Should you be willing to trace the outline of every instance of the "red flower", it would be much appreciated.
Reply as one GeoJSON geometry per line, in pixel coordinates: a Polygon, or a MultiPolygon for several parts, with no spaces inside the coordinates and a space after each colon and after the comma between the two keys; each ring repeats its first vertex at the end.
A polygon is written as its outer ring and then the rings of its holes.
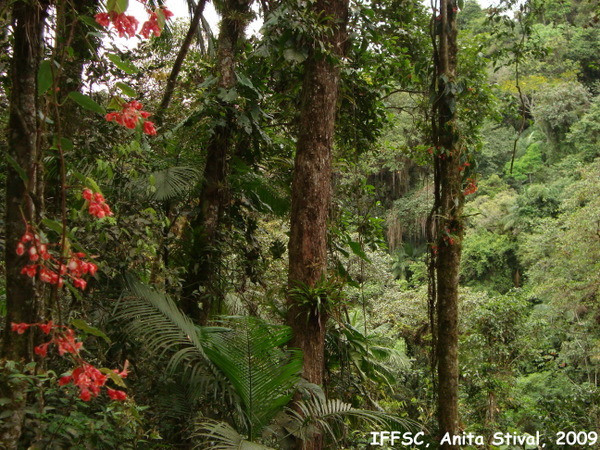
{"type": "Polygon", "coordinates": [[[11,323],[11,329],[13,332],[17,332],[18,334],[22,334],[32,325],[25,323],[11,323]]]}
{"type": "Polygon", "coordinates": [[[151,12],[149,20],[144,23],[141,29],[140,34],[144,37],[148,39],[153,35],[157,37],[161,35],[161,29],[158,23],[158,18],[156,12],[151,12]]]}
{"type": "Polygon", "coordinates": [[[93,192],[88,188],[84,188],[86,189],[83,189],[82,194],[83,198],[89,201],[91,200],[93,196],[93,192]]]}
{"type": "Polygon", "coordinates": [[[147,121],[145,121],[143,126],[143,130],[145,134],[150,135],[156,135],[157,133],[153,122],[147,121]]]}
{"type": "Polygon", "coordinates": [[[51,320],[44,324],[38,324],[38,326],[45,334],[49,334],[54,327],[54,325],[52,321],[51,320]]]}
{"type": "Polygon", "coordinates": [[[84,279],[80,278],[74,278],[74,279],[73,283],[75,287],[81,289],[81,290],[85,290],[87,283],[84,279]]]}
{"type": "Polygon", "coordinates": [[[82,342],[75,341],[75,334],[73,330],[67,329],[64,334],[60,336],[55,338],[55,342],[58,347],[59,355],[63,356],[65,353],[78,354],[83,345],[82,342]]]}
{"type": "Polygon", "coordinates": [[[60,378],[58,382],[59,386],[63,386],[72,382],[72,376],[68,375],[70,376],[64,376],[60,378]]]}
{"type": "Polygon", "coordinates": [[[21,271],[21,274],[25,274],[30,277],[34,278],[37,272],[37,265],[26,265],[28,266],[24,266],[21,271]]]}
{"type": "Polygon", "coordinates": [[[110,25],[110,17],[108,13],[104,12],[103,13],[99,13],[95,15],[95,19],[98,24],[102,26],[107,27],[110,25]]]}
{"type": "Polygon", "coordinates": [[[105,203],[105,200],[102,194],[98,192],[94,193],[90,190],[86,188],[81,195],[89,202],[88,213],[98,218],[102,218],[113,215],[113,214],[108,204],[105,203]]]}
{"type": "Polygon", "coordinates": [[[120,390],[107,389],[107,393],[109,397],[113,400],[123,401],[127,397],[125,392],[120,390]]]}
{"type": "Polygon", "coordinates": [[[42,357],[46,357],[48,348],[51,342],[46,342],[48,343],[41,344],[35,347],[34,350],[35,354],[36,354],[42,357]]]}
{"type": "Polygon", "coordinates": [[[24,254],[25,250],[25,247],[23,243],[21,242],[17,243],[16,254],[20,256],[24,254]]]}

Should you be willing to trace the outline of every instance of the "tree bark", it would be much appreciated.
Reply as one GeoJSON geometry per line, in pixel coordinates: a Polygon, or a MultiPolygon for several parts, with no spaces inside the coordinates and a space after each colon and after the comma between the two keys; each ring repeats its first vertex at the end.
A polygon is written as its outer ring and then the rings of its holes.
{"type": "MultiPolygon", "coordinates": [[[[16,1],[12,7],[14,36],[13,55],[11,69],[11,86],[8,129],[8,154],[6,194],[6,240],[5,257],[6,279],[6,303],[7,313],[0,354],[2,358],[22,362],[33,361],[33,333],[19,334],[12,332],[10,323],[38,323],[43,312],[43,299],[36,280],[21,274],[21,268],[29,262],[25,256],[15,254],[16,246],[26,229],[26,223],[35,223],[40,217],[43,206],[43,190],[40,147],[41,137],[38,120],[37,76],[43,42],[43,32],[48,4],[44,2],[16,1]]],[[[18,382],[9,386],[0,382],[0,396],[11,399],[3,408],[12,410],[12,415],[7,418],[0,432],[0,447],[8,449],[16,449],[21,432],[25,411],[26,383],[18,382]]],[[[9,370],[2,363],[1,371],[9,370]]]]}
{"type": "MultiPolygon", "coordinates": [[[[227,180],[229,173],[229,159],[232,153],[235,125],[232,110],[234,103],[221,100],[220,105],[224,113],[224,124],[216,126],[213,137],[208,145],[207,150],[199,212],[192,222],[191,260],[182,292],[182,309],[201,324],[205,324],[222,296],[219,284],[218,268],[220,259],[219,244],[219,233],[228,200],[227,180]]],[[[249,19],[249,8],[250,4],[248,0],[228,0],[223,5],[222,18],[217,45],[217,57],[216,72],[218,76],[217,89],[230,90],[236,85],[235,65],[239,42],[243,35],[249,19]]]]}
{"type": "Polygon", "coordinates": [[[14,43],[11,73],[11,87],[8,130],[8,153],[11,163],[7,164],[6,209],[6,246],[5,250],[7,310],[7,315],[1,350],[1,355],[6,358],[31,360],[33,356],[28,334],[19,335],[11,331],[10,322],[37,322],[42,312],[42,299],[37,289],[35,280],[19,272],[28,261],[26,255],[18,256],[15,252],[17,244],[26,230],[26,223],[35,224],[41,216],[44,201],[43,196],[40,142],[42,137],[38,122],[38,113],[37,76],[43,42],[43,29],[46,16],[47,3],[19,1],[13,5],[14,43]]]}
{"type": "MultiPolygon", "coordinates": [[[[435,301],[436,339],[438,421],[440,436],[459,434],[458,397],[458,294],[459,272],[464,231],[463,214],[464,195],[463,190],[461,150],[459,143],[459,135],[456,124],[457,29],[456,18],[457,7],[456,0],[441,0],[439,16],[435,20],[435,29],[436,99],[434,105],[433,123],[435,200],[431,216],[435,231],[434,243],[431,255],[435,272],[432,280],[435,301]]],[[[456,445],[442,444],[440,448],[447,449],[459,449],[456,445]]]]}
{"type": "Polygon", "coordinates": [[[164,114],[169,106],[175,89],[176,83],[184,61],[191,46],[194,36],[196,36],[203,13],[206,1],[207,0],[198,0],[194,12],[188,31],[174,63],[166,85],[163,97],[155,115],[155,119],[158,125],[162,125],[164,114]]]}
{"type": "MultiPolygon", "coordinates": [[[[324,17],[332,32],[323,38],[332,55],[322,55],[313,47],[306,61],[302,92],[298,135],[292,189],[291,227],[289,245],[289,265],[288,284],[291,293],[298,286],[313,288],[325,280],[327,264],[327,224],[331,193],[331,162],[340,75],[340,67],[334,60],[342,57],[346,35],[345,31],[348,13],[348,0],[318,0],[311,5],[313,15],[324,17]]],[[[287,321],[294,333],[291,345],[301,349],[304,355],[303,376],[311,383],[322,385],[325,364],[324,354],[325,329],[328,318],[327,299],[321,299],[325,303],[319,308],[290,293],[288,297],[288,310],[287,321]]],[[[298,449],[322,449],[322,437],[318,436],[313,440],[298,443],[298,449]]]]}

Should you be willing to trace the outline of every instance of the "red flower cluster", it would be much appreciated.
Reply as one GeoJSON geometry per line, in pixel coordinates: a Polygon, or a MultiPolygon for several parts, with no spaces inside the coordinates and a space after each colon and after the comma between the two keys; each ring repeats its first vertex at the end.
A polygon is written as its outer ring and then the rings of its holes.
{"type": "Polygon", "coordinates": [[[82,260],[86,255],[80,252],[75,253],[71,253],[70,259],[66,265],[50,253],[47,244],[41,242],[39,235],[32,233],[28,228],[18,244],[15,252],[20,255],[27,253],[31,263],[22,268],[21,273],[33,278],[38,274],[41,281],[46,283],[59,285],[57,287],[62,287],[64,283],[64,276],[71,278],[74,286],[83,290],[87,287],[87,282],[81,277],[86,274],[95,275],[98,268],[96,264],[82,260]]]}
{"type": "Polygon", "coordinates": [[[161,7],[154,11],[147,10],[149,14],[149,20],[144,23],[141,29],[140,33],[144,38],[148,39],[153,35],[157,37],[161,35],[162,29],[160,25],[159,20],[158,14],[161,14],[164,19],[167,20],[174,15],[173,13],[165,7],[161,7]]]}
{"type": "MultiPolygon", "coordinates": [[[[127,36],[130,38],[135,36],[139,23],[137,19],[133,16],[127,15],[124,13],[118,13],[114,11],[99,13],[95,15],[95,19],[98,24],[105,27],[112,25],[115,30],[117,30],[119,37],[123,37],[127,36]]],[[[173,13],[164,6],[153,11],[147,9],[149,16],[149,20],[144,23],[140,32],[143,37],[148,38],[153,35],[157,37],[161,35],[162,29],[158,15],[162,15],[163,22],[173,16],[173,13]]]]}
{"type": "Polygon", "coordinates": [[[104,118],[108,121],[114,121],[120,125],[124,126],[130,129],[135,129],[137,126],[140,119],[144,119],[143,128],[144,133],[150,135],[156,135],[156,130],[153,124],[155,123],[145,120],[152,114],[142,110],[143,106],[140,102],[134,100],[130,102],[123,104],[121,111],[108,113],[104,118]]]}
{"type": "Polygon", "coordinates": [[[95,14],[95,21],[102,26],[107,27],[112,23],[113,27],[117,30],[119,37],[125,37],[126,34],[130,38],[135,36],[136,34],[139,23],[137,19],[133,16],[127,15],[124,13],[118,13],[114,11],[95,14]]]}
{"type": "Polygon", "coordinates": [[[83,198],[89,202],[88,212],[95,217],[102,218],[113,215],[113,214],[109,206],[105,202],[105,200],[102,194],[98,192],[94,194],[89,188],[85,188],[82,193],[83,198]]]}
{"type": "Polygon", "coordinates": [[[464,162],[463,164],[459,166],[458,171],[461,172],[465,170],[465,169],[471,165],[469,162],[464,162]]]}
{"type": "Polygon", "coordinates": [[[476,179],[473,177],[469,177],[467,180],[467,184],[463,192],[465,196],[475,193],[478,189],[476,179]]]}
{"type": "MultiPolygon", "coordinates": [[[[35,353],[42,357],[46,357],[49,346],[53,344],[57,346],[60,355],[70,354],[76,361],[78,365],[71,373],[60,378],[58,384],[63,386],[71,383],[79,388],[79,396],[84,401],[89,401],[93,397],[97,397],[100,393],[101,389],[107,382],[108,376],[103,374],[100,370],[83,360],[80,355],[80,351],[84,344],[76,339],[75,331],[65,326],[54,325],[52,321],[45,323],[36,323],[32,324],[22,323],[11,323],[11,327],[12,331],[22,335],[30,327],[37,327],[46,334],[53,332],[52,340],[39,345],[34,348],[35,353]]],[[[113,400],[126,400],[126,392],[118,390],[107,388],[107,394],[113,400]]],[[[114,372],[122,378],[127,377],[127,361],[123,371],[114,370],[114,372]]]]}

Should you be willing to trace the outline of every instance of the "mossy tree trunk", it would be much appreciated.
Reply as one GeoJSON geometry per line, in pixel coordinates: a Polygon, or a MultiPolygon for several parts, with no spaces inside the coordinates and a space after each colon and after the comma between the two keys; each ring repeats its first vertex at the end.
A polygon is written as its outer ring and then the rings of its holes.
{"type": "MultiPolygon", "coordinates": [[[[20,363],[33,360],[33,333],[18,334],[11,331],[10,323],[32,323],[40,321],[44,312],[43,297],[37,281],[20,273],[28,261],[26,255],[18,256],[15,251],[18,243],[26,229],[26,223],[36,223],[41,216],[44,203],[40,145],[42,137],[38,117],[37,75],[43,46],[43,31],[48,5],[45,1],[17,1],[12,5],[13,29],[14,33],[8,129],[8,157],[6,187],[5,243],[6,293],[6,303],[7,313],[0,351],[0,357],[20,363]]],[[[0,447],[16,450],[25,412],[25,385],[21,382],[10,385],[0,382],[0,396],[11,399],[10,403],[2,407],[12,409],[12,415],[6,418],[0,433],[0,447]]],[[[6,371],[3,363],[2,372],[6,371]]]]}
{"type": "MultiPolygon", "coordinates": [[[[435,20],[434,31],[436,78],[433,123],[435,197],[431,220],[434,231],[432,242],[432,267],[435,273],[432,278],[434,303],[436,344],[438,419],[440,436],[459,434],[458,399],[458,289],[462,242],[464,232],[463,213],[464,198],[461,165],[461,149],[456,122],[457,116],[457,5],[456,0],[441,0],[439,14],[435,20]]],[[[442,444],[441,449],[459,449],[456,445],[442,444]]]]}
{"type": "MultiPolygon", "coordinates": [[[[339,60],[342,56],[346,37],[346,25],[348,13],[348,0],[318,0],[310,5],[310,13],[323,18],[331,32],[323,37],[329,56],[312,47],[305,63],[292,191],[291,226],[289,245],[289,267],[288,284],[291,293],[297,287],[314,288],[326,278],[327,258],[327,227],[331,193],[331,167],[340,74],[339,60]]],[[[325,329],[328,318],[327,298],[323,298],[320,307],[304,298],[290,294],[288,298],[288,312],[287,321],[294,333],[291,345],[301,349],[304,356],[303,375],[309,382],[322,385],[325,365],[324,356],[325,329]]],[[[312,440],[298,443],[298,447],[304,449],[321,449],[323,444],[321,435],[312,440]]]]}

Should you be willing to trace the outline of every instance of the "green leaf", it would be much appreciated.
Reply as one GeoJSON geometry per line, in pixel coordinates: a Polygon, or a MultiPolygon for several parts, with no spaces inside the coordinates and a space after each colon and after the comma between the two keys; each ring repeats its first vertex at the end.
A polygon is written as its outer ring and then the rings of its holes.
{"type": "Polygon", "coordinates": [[[125,73],[130,74],[134,74],[138,72],[138,69],[129,61],[123,61],[120,56],[114,53],[107,53],[107,58],[120,69],[124,71],[125,73]]]}
{"type": "Polygon", "coordinates": [[[39,66],[37,78],[38,88],[38,95],[42,95],[49,90],[53,83],[53,75],[51,66],[52,62],[49,60],[43,60],[39,66]]]}
{"type": "Polygon", "coordinates": [[[132,88],[128,85],[122,82],[116,82],[116,87],[120,89],[123,94],[129,97],[137,97],[137,92],[132,88]]]}
{"type": "Polygon", "coordinates": [[[112,343],[110,339],[105,333],[98,329],[94,327],[89,325],[84,321],[80,319],[75,319],[71,321],[72,325],[82,331],[90,335],[94,335],[103,339],[109,344],[112,343]]]}
{"type": "Polygon", "coordinates": [[[125,388],[127,387],[121,376],[120,376],[112,370],[107,368],[99,368],[100,372],[106,375],[117,385],[121,387],[125,388]]]}
{"type": "Polygon", "coordinates": [[[106,113],[105,109],[91,98],[89,96],[76,91],[72,91],[67,96],[77,103],[82,107],[93,112],[103,115],[106,113]]]}
{"type": "Polygon", "coordinates": [[[21,166],[8,154],[6,154],[6,158],[8,162],[17,173],[21,179],[25,184],[28,183],[28,176],[21,166]]]}
{"type": "Polygon", "coordinates": [[[118,13],[119,14],[123,13],[127,10],[129,5],[129,1],[127,0],[108,0],[107,3],[107,10],[110,11],[114,11],[118,13]]]}
{"type": "Polygon", "coordinates": [[[366,253],[362,250],[360,242],[350,241],[348,243],[353,253],[358,256],[365,261],[370,263],[371,262],[366,253]]]}
{"type": "Polygon", "coordinates": [[[87,25],[93,28],[98,29],[102,29],[102,28],[95,20],[95,19],[89,16],[85,15],[80,15],[79,14],[78,19],[87,25]]]}
{"type": "Polygon", "coordinates": [[[63,227],[62,223],[59,222],[51,219],[45,218],[43,220],[42,218],[42,223],[49,229],[55,232],[60,235],[62,235],[63,231],[63,227]]]}
{"type": "Polygon", "coordinates": [[[291,48],[288,48],[284,50],[283,55],[286,60],[299,63],[303,62],[307,57],[307,55],[303,53],[299,52],[295,49],[291,48]]]}
{"type": "Polygon", "coordinates": [[[62,137],[60,139],[60,143],[63,150],[70,151],[72,151],[74,147],[74,146],[73,142],[70,139],[62,137]]]}

